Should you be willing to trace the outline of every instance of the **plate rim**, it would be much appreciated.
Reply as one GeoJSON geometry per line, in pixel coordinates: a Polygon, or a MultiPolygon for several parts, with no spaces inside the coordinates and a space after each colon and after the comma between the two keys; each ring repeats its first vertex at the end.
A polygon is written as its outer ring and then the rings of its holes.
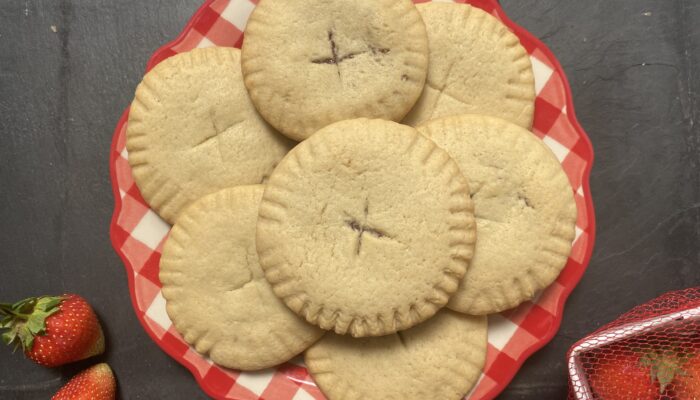
{"type": "MultiPolygon", "coordinates": [[[[589,265],[595,244],[596,224],[594,205],[590,189],[590,175],[595,159],[594,151],[590,138],[577,119],[571,90],[568,78],[559,61],[545,43],[521,26],[510,19],[498,0],[474,0],[494,8],[503,23],[515,32],[518,37],[525,37],[543,53],[561,78],[566,97],[566,116],[585,146],[585,158],[587,162],[582,175],[581,187],[589,200],[584,202],[588,218],[588,240],[579,269],[572,277],[570,284],[562,285],[563,289],[557,300],[553,322],[544,335],[537,338],[537,342],[528,348],[513,361],[516,368],[504,375],[502,381],[482,399],[490,400],[496,397],[507,387],[529,357],[550,343],[560,328],[563,317],[564,307],[572,292],[578,285],[589,265]]],[[[137,318],[146,333],[157,346],[179,364],[189,370],[202,390],[210,397],[222,400],[230,400],[215,393],[204,381],[193,364],[187,362],[170,346],[166,346],[156,335],[144,319],[144,315],[138,307],[133,274],[134,269],[119,245],[117,238],[118,234],[117,221],[122,209],[122,199],[116,175],[117,144],[120,133],[127,121],[129,112],[128,105],[118,120],[111,140],[109,161],[110,181],[115,202],[110,224],[110,243],[122,262],[128,281],[130,300],[137,318]]],[[[204,11],[216,0],[205,0],[195,11],[177,36],[154,51],[146,63],[145,72],[147,72],[164,59],[171,48],[182,42],[188,33],[202,16],[204,11]]]]}

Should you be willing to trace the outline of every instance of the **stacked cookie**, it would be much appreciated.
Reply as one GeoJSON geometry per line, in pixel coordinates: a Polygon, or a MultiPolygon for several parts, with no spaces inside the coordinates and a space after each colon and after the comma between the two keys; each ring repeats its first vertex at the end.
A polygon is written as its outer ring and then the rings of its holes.
{"type": "Polygon", "coordinates": [[[410,0],[261,0],[248,21],[242,50],[227,48],[198,49],[166,59],[146,75],[136,92],[127,127],[127,147],[134,178],[148,204],[173,226],[162,252],[160,277],[169,316],[185,340],[220,366],[253,371],[280,364],[305,351],[308,369],[328,399],[460,399],[473,387],[485,366],[487,315],[515,307],[550,284],[565,265],[574,235],[576,209],[568,180],[551,151],[530,131],[534,108],[534,83],[529,58],[515,35],[488,13],[464,4],[425,3],[414,6],[410,0]]]}

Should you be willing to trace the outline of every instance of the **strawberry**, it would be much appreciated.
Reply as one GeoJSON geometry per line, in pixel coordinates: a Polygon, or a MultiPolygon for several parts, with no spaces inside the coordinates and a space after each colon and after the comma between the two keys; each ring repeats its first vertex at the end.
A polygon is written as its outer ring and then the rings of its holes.
{"type": "Polygon", "coordinates": [[[0,304],[0,328],[7,330],[1,334],[5,344],[14,344],[15,348],[22,346],[26,356],[41,365],[51,367],[57,366],[91,357],[104,352],[104,339],[103,332],[94,312],[86,300],[74,293],[61,296],[45,296],[25,299],[13,304],[0,304]]]}
{"type": "Polygon", "coordinates": [[[681,366],[681,371],[676,374],[676,384],[674,390],[676,399],[681,400],[700,400],[700,356],[694,356],[684,361],[681,366]]]}
{"type": "Polygon", "coordinates": [[[101,363],[83,371],[75,376],[54,395],[50,400],[111,400],[115,399],[116,384],[111,368],[105,363],[101,363]]]}
{"type": "Polygon", "coordinates": [[[665,362],[658,357],[650,355],[639,357],[616,355],[615,358],[604,359],[598,358],[598,363],[589,374],[589,383],[595,394],[597,399],[606,400],[651,400],[658,399],[670,381],[665,368],[665,362]]]}

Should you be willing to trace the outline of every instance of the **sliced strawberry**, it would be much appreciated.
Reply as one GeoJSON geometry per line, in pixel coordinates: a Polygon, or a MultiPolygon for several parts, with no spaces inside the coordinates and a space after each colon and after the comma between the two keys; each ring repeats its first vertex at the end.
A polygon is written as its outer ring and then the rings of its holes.
{"type": "Polygon", "coordinates": [[[104,352],[104,338],[102,329],[93,310],[84,298],[74,294],[69,294],[62,296],[45,296],[25,299],[14,304],[0,304],[0,328],[7,330],[1,335],[5,344],[12,344],[23,349],[26,356],[41,365],[52,367],[88,358],[104,352]]]}
{"type": "Polygon", "coordinates": [[[100,363],[80,373],[74,377],[53,396],[50,400],[110,400],[115,399],[116,383],[111,368],[105,363],[100,363]]]}

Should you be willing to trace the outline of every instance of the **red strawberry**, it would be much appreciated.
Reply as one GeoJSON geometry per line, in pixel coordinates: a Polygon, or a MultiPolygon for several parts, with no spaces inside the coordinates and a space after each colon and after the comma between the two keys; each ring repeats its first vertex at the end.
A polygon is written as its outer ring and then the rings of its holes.
{"type": "Polygon", "coordinates": [[[26,356],[41,365],[51,367],[57,366],[91,357],[104,352],[104,337],[101,327],[93,310],[83,298],[73,293],[62,296],[46,296],[25,299],[14,304],[0,304],[0,328],[7,329],[1,336],[6,345],[14,343],[16,347],[22,346],[26,356]]]}
{"type": "Polygon", "coordinates": [[[682,362],[681,371],[676,374],[676,384],[674,389],[675,395],[678,400],[700,400],[700,356],[696,356],[682,362]]]}
{"type": "Polygon", "coordinates": [[[593,369],[588,377],[590,385],[598,399],[605,400],[651,400],[658,399],[663,390],[654,375],[657,368],[650,366],[646,356],[641,358],[629,356],[616,355],[615,358],[597,360],[598,364],[593,369]]]}
{"type": "Polygon", "coordinates": [[[115,399],[116,383],[112,372],[109,366],[105,363],[101,363],[83,371],[75,376],[54,395],[50,400],[111,400],[115,399]]]}

